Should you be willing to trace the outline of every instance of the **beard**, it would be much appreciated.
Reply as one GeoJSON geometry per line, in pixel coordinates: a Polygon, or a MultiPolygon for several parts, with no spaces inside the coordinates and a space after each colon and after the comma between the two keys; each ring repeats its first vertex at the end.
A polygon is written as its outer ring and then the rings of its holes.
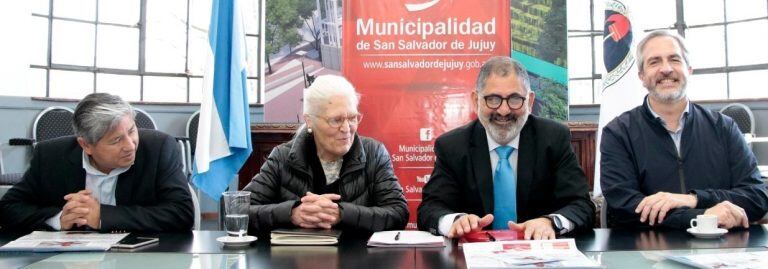
{"type": "Polygon", "coordinates": [[[520,133],[527,120],[529,112],[526,104],[522,109],[524,109],[524,113],[518,116],[511,114],[504,116],[497,114],[499,113],[494,112],[487,118],[481,115],[478,117],[480,122],[486,129],[493,140],[501,145],[507,144],[516,138],[520,133]],[[498,123],[497,120],[506,120],[506,123],[498,123]]]}
{"type": "Polygon", "coordinates": [[[672,92],[662,93],[658,88],[658,86],[654,86],[648,87],[649,93],[653,99],[661,103],[668,104],[676,103],[678,101],[684,98],[686,95],[687,80],[681,80],[680,86],[672,92]]]}

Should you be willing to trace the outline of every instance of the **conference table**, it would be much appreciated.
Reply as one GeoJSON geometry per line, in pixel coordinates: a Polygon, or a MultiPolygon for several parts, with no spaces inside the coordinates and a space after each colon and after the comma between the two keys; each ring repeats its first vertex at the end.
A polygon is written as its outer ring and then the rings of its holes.
{"type": "MultiPolygon", "coordinates": [[[[403,268],[435,269],[440,268],[466,268],[462,251],[453,241],[445,248],[376,248],[366,247],[367,234],[343,233],[337,246],[270,246],[268,236],[263,236],[249,246],[238,248],[225,247],[215,239],[226,234],[221,231],[192,231],[187,233],[165,233],[154,235],[160,237],[159,243],[129,251],[50,253],[0,252],[0,268],[229,268],[298,268],[307,269],[362,268],[366,269],[403,268]]],[[[597,229],[567,236],[574,239],[580,251],[606,268],[687,268],[686,266],[663,258],[664,254],[695,254],[747,252],[768,250],[768,225],[752,225],[749,229],[735,229],[718,239],[698,239],[681,230],[659,229],[597,229]]],[[[5,244],[22,234],[0,233],[0,244],[5,244]]]]}

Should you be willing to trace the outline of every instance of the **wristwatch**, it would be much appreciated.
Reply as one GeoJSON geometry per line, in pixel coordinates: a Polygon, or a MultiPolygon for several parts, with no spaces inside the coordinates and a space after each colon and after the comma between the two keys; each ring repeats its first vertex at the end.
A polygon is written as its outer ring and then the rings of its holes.
{"type": "Polygon", "coordinates": [[[564,228],[564,227],[560,219],[554,215],[546,215],[542,217],[544,217],[550,220],[552,227],[556,235],[559,235],[564,228]]]}

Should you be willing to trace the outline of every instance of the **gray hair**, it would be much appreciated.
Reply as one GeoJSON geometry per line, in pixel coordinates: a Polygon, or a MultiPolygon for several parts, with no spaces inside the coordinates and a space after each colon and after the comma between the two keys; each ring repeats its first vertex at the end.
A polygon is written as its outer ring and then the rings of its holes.
{"type": "Polygon", "coordinates": [[[74,112],[73,122],[73,126],[76,136],[83,138],[90,144],[95,144],[109,131],[114,128],[123,117],[128,115],[134,118],[136,114],[130,104],[120,98],[119,96],[106,93],[92,93],[83,98],[78,104],[74,112]]]}
{"type": "Polygon", "coordinates": [[[482,91],[485,87],[488,77],[492,74],[502,77],[506,77],[512,74],[512,70],[516,74],[518,79],[526,91],[526,93],[530,91],[530,79],[527,71],[523,65],[517,61],[509,57],[503,56],[497,56],[489,59],[485,62],[481,68],[477,78],[475,88],[478,93],[482,91]]]}
{"type": "Polygon", "coordinates": [[[659,37],[670,37],[675,39],[681,49],[683,54],[682,56],[686,64],[686,65],[690,66],[689,58],[689,54],[686,43],[684,38],[675,32],[671,31],[663,30],[657,30],[651,32],[644,37],[638,44],[636,50],[636,61],[638,72],[644,72],[644,59],[643,50],[647,44],[650,40],[659,37]]]}

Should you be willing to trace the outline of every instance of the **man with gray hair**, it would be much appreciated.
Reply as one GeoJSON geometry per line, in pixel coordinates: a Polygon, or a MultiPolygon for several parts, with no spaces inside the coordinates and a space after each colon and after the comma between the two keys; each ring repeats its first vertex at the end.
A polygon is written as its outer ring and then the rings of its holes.
{"type": "Polygon", "coordinates": [[[36,145],[30,165],[22,180],[11,188],[0,201],[0,224],[4,229],[25,231],[42,229],[49,230],[86,229],[104,231],[182,231],[191,229],[193,221],[193,206],[185,176],[181,169],[180,152],[174,139],[166,134],[153,130],[138,130],[134,120],[135,115],[132,107],[118,96],[102,93],[94,93],[85,97],[76,107],[73,122],[76,136],[68,136],[41,142],[36,145]]]}
{"type": "Polygon", "coordinates": [[[757,161],[734,121],[730,118],[690,102],[686,93],[687,81],[692,72],[684,39],[675,33],[667,31],[650,32],[638,45],[637,52],[638,75],[649,93],[645,99],[644,104],[622,114],[613,120],[603,128],[601,146],[601,187],[608,206],[609,223],[613,226],[657,226],[687,229],[692,218],[702,214],[718,216],[718,225],[722,228],[748,227],[750,221],[759,220],[768,210],[768,192],[757,168],[757,161]]]}
{"type": "Polygon", "coordinates": [[[567,127],[554,121],[530,115],[536,94],[531,90],[527,72],[521,64],[508,57],[495,57],[488,60],[481,68],[472,97],[477,109],[478,119],[441,135],[435,143],[436,162],[430,179],[423,190],[423,200],[418,209],[418,228],[453,238],[490,227],[494,229],[511,229],[520,231],[522,239],[554,239],[557,235],[580,229],[591,228],[595,210],[588,194],[589,188],[570,143],[570,133],[567,127]]]}

